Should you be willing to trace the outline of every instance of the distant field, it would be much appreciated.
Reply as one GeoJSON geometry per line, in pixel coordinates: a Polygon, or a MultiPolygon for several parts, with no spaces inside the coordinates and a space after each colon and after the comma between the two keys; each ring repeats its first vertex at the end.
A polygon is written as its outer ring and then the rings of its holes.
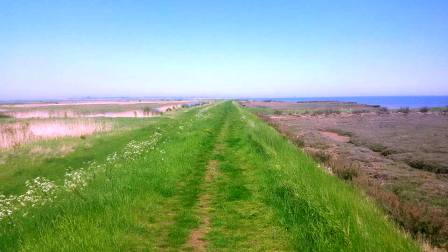
{"type": "Polygon", "coordinates": [[[188,105],[193,103],[197,103],[197,101],[193,101],[183,100],[179,101],[175,100],[147,100],[125,101],[89,101],[46,103],[7,104],[0,105],[0,112],[3,117],[9,116],[19,118],[60,118],[83,117],[146,117],[160,114],[169,110],[174,110],[179,108],[183,105],[188,105]]]}
{"type": "Polygon", "coordinates": [[[0,251],[133,251],[137,250],[256,251],[418,251],[420,246],[388,220],[382,211],[353,187],[329,175],[304,153],[263,122],[230,101],[180,111],[168,117],[149,118],[137,123],[138,118],[119,123],[126,124],[138,123],[133,129],[107,133],[94,134],[85,138],[65,138],[35,145],[24,145],[15,152],[10,152],[1,170],[5,171],[0,177],[6,196],[0,196],[0,251]],[[63,145],[72,146],[72,150],[64,152],[63,145]],[[33,153],[25,149],[41,146],[33,153]],[[45,147],[52,149],[46,153],[45,147]]]}

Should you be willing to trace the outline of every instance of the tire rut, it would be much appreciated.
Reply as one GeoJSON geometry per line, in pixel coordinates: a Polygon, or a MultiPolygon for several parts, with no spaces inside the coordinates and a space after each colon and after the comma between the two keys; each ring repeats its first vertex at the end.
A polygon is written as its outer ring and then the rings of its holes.
{"type": "MultiPolygon", "coordinates": [[[[218,170],[219,161],[215,159],[212,159],[208,161],[204,177],[204,181],[201,187],[201,193],[198,198],[198,203],[195,210],[196,214],[199,218],[200,222],[199,226],[191,231],[189,238],[186,244],[186,247],[195,251],[206,251],[207,246],[207,242],[205,238],[208,233],[211,229],[210,222],[210,217],[211,201],[212,199],[210,191],[215,177],[217,176],[218,170]]],[[[223,147],[222,142],[225,136],[226,129],[228,128],[227,120],[221,131],[218,136],[217,142],[214,147],[212,154],[212,157],[220,153],[223,147]]]]}

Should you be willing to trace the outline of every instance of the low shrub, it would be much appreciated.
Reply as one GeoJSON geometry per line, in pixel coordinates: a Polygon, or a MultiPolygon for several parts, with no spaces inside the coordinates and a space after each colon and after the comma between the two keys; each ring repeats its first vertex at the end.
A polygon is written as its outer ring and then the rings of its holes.
{"type": "Polygon", "coordinates": [[[398,109],[397,112],[408,114],[410,111],[409,107],[402,107],[398,109]]]}
{"type": "Polygon", "coordinates": [[[145,106],[143,109],[143,113],[146,115],[148,115],[152,113],[152,108],[151,107],[145,106]]]}
{"type": "Polygon", "coordinates": [[[346,131],[336,128],[327,128],[326,130],[330,132],[332,132],[342,136],[352,137],[354,135],[350,132],[346,131]]]}
{"type": "Polygon", "coordinates": [[[377,144],[370,144],[368,147],[373,151],[378,152],[384,156],[388,156],[397,152],[383,145],[379,144],[375,143],[377,144]]]}
{"type": "Polygon", "coordinates": [[[388,113],[389,112],[388,108],[384,107],[380,107],[379,109],[379,113],[388,113]]]}
{"type": "Polygon", "coordinates": [[[359,167],[360,166],[355,163],[351,162],[348,162],[344,160],[336,159],[338,160],[332,160],[330,163],[331,168],[334,174],[341,179],[351,181],[358,176],[359,167]]]}
{"type": "Polygon", "coordinates": [[[354,114],[358,114],[367,113],[370,111],[365,109],[360,109],[358,110],[354,110],[350,113],[354,114]]]}
{"type": "Polygon", "coordinates": [[[10,118],[12,117],[8,115],[3,113],[0,113],[0,118],[10,118]]]}
{"type": "Polygon", "coordinates": [[[330,159],[330,155],[325,151],[321,150],[320,150],[310,153],[313,157],[315,159],[319,162],[323,163],[327,163],[330,159]]]}
{"type": "Polygon", "coordinates": [[[448,248],[448,215],[440,209],[432,207],[420,202],[406,201],[399,198],[399,196],[394,193],[383,188],[380,181],[373,180],[365,175],[361,175],[356,180],[356,184],[364,189],[380,206],[383,209],[399,224],[411,233],[414,238],[426,240],[431,242],[431,244],[439,246],[443,248],[448,248]]]}
{"type": "Polygon", "coordinates": [[[441,109],[441,114],[444,115],[448,115],[448,106],[445,107],[441,109]]]}
{"type": "Polygon", "coordinates": [[[423,107],[419,109],[419,112],[425,113],[429,112],[429,108],[427,107],[423,107]]]}
{"type": "Polygon", "coordinates": [[[299,147],[301,148],[305,146],[305,142],[302,137],[297,135],[298,136],[293,137],[295,138],[291,138],[289,139],[294,139],[294,143],[299,147]]]}
{"type": "Polygon", "coordinates": [[[340,110],[328,109],[322,109],[324,110],[319,110],[313,111],[312,115],[325,115],[336,114],[340,114],[341,112],[340,110]]]}

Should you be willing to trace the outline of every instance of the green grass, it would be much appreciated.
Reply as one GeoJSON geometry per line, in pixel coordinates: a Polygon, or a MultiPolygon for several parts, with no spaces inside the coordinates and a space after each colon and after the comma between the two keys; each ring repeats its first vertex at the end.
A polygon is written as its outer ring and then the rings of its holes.
{"type": "Polygon", "coordinates": [[[243,133],[248,143],[245,152],[246,160],[259,170],[259,176],[264,193],[266,202],[276,210],[280,223],[291,233],[295,249],[300,250],[326,251],[331,250],[404,251],[417,250],[416,246],[390,223],[382,212],[371,202],[358,193],[356,189],[327,174],[322,170],[316,168],[316,164],[283,137],[270,127],[260,121],[252,115],[245,114],[245,125],[243,133]]]}
{"type": "MultiPolygon", "coordinates": [[[[147,127],[130,131],[113,139],[105,139],[96,146],[108,145],[101,150],[84,153],[101,164],[109,153],[122,149],[124,144],[132,139],[144,139],[154,135],[156,131],[163,134],[154,149],[130,159],[119,159],[105,172],[96,174],[86,188],[72,192],[64,192],[51,204],[30,209],[27,216],[16,214],[0,222],[0,251],[87,251],[190,250],[195,248],[188,242],[191,231],[199,229],[206,216],[211,220],[204,238],[205,246],[209,251],[261,250],[282,251],[289,250],[312,251],[418,251],[418,246],[395,227],[375,205],[365,198],[352,187],[326,174],[316,167],[315,163],[274,130],[232,102],[227,102],[205,108],[195,108],[179,114],[172,119],[163,119],[147,127]],[[205,178],[210,172],[208,165],[212,159],[217,161],[217,167],[210,181],[205,178]],[[201,200],[205,195],[211,203],[204,210],[201,200]]],[[[68,163],[85,158],[82,152],[65,156],[56,167],[66,167],[68,163]]]]}
{"type": "MultiPolygon", "coordinates": [[[[84,166],[86,162],[94,160],[99,161],[103,161],[107,154],[121,148],[132,139],[140,139],[144,137],[146,132],[162,121],[171,119],[165,118],[153,118],[147,119],[137,118],[119,118],[115,119],[97,119],[97,121],[102,121],[113,124],[113,132],[99,133],[81,138],[75,137],[69,137],[47,140],[43,140],[17,147],[12,150],[0,150],[0,191],[6,194],[19,193],[23,192],[25,181],[39,176],[43,176],[55,180],[60,179],[65,173],[67,169],[78,169],[84,166]]],[[[75,119],[61,119],[65,121],[77,120],[75,119]]]]}
{"type": "Polygon", "coordinates": [[[286,230],[277,223],[274,210],[264,203],[264,195],[261,191],[256,169],[246,162],[247,154],[240,150],[246,145],[241,135],[244,125],[241,124],[239,115],[235,107],[230,107],[231,112],[227,120],[214,157],[218,163],[214,181],[210,187],[209,195],[212,199],[211,224],[211,231],[206,237],[209,242],[209,250],[214,251],[233,251],[242,250],[265,251],[283,251],[292,250],[290,236],[286,230]]]}
{"type": "Polygon", "coordinates": [[[0,119],[6,119],[10,118],[10,116],[1,112],[0,113],[0,119]]]}

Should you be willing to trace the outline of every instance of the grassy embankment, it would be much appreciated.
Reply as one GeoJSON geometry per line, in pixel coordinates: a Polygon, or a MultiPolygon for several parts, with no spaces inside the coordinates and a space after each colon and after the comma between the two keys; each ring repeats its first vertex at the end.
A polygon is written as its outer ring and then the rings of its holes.
{"type": "MultiPolygon", "coordinates": [[[[67,169],[78,169],[90,161],[104,161],[106,155],[116,150],[121,148],[132,139],[140,139],[145,136],[144,133],[149,125],[153,125],[159,123],[164,120],[171,120],[168,118],[116,118],[112,119],[106,118],[101,118],[95,119],[95,122],[112,125],[112,130],[108,132],[79,137],[65,137],[54,139],[45,139],[21,145],[11,149],[0,149],[0,192],[6,194],[13,194],[22,193],[25,189],[25,181],[39,176],[43,176],[53,180],[60,180],[64,175],[67,169]]],[[[14,120],[23,123],[35,121],[44,122],[60,121],[63,122],[78,121],[75,119],[39,119],[14,120]]]]}
{"type": "MultiPolygon", "coordinates": [[[[326,174],[316,167],[315,163],[274,130],[247,112],[242,111],[234,104],[227,102],[208,109],[192,109],[172,120],[163,120],[142,130],[133,131],[126,141],[133,138],[143,139],[158,136],[152,147],[129,154],[131,158],[119,158],[107,161],[105,171],[94,173],[87,186],[69,192],[61,191],[53,202],[42,207],[35,207],[29,210],[26,216],[15,214],[2,221],[0,229],[0,250],[144,250],[196,249],[205,248],[212,250],[301,250],[326,251],[330,250],[367,251],[414,251],[419,249],[416,244],[396,229],[374,205],[349,186],[326,174]]],[[[107,159],[105,152],[94,157],[100,162],[107,159]]],[[[109,151],[116,151],[119,146],[111,146],[109,151]]],[[[66,155],[67,163],[72,157],[66,155]]]]}

